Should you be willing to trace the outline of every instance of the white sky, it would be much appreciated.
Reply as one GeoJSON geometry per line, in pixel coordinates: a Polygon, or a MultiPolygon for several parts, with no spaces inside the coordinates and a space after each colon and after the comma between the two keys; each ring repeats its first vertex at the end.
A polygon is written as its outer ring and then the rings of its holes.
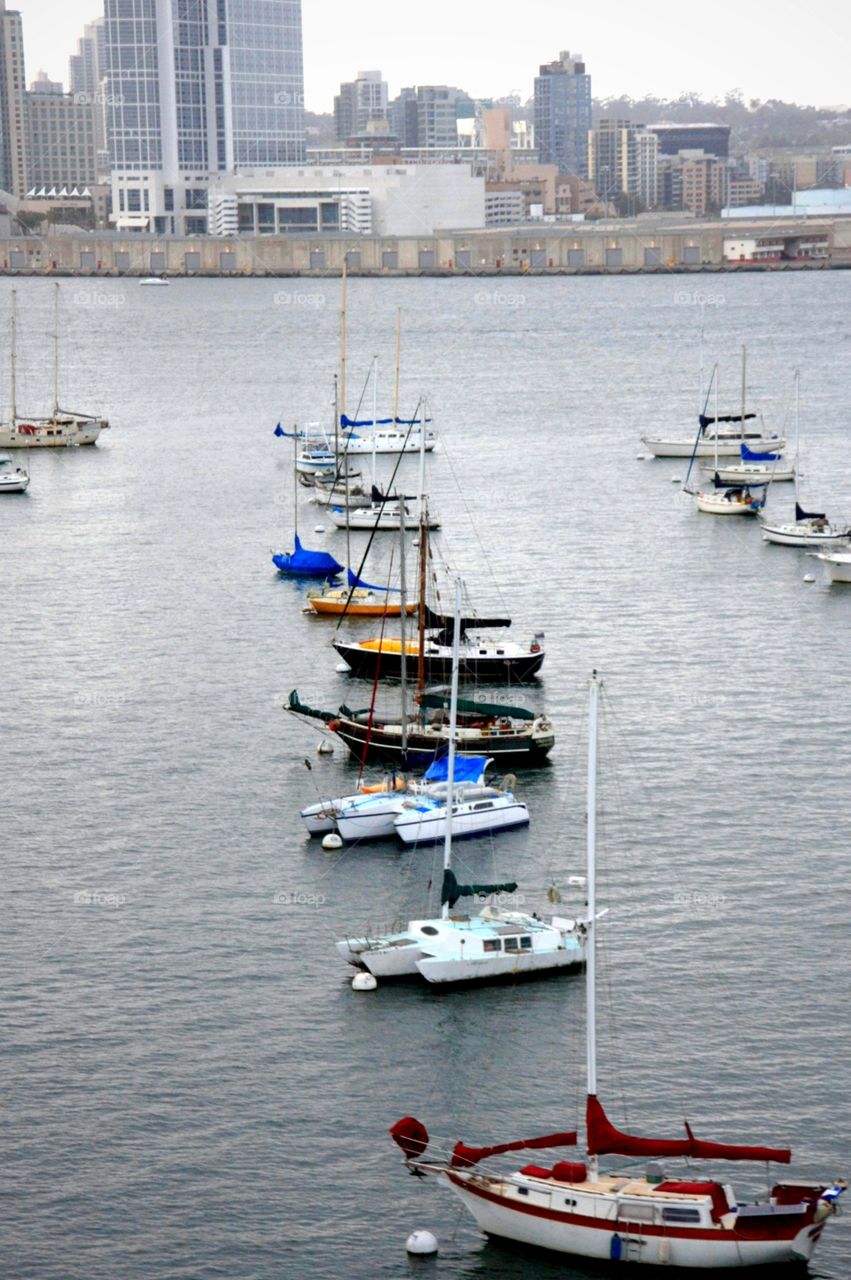
{"type": "MultiPolygon", "coordinates": [[[[381,69],[393,95],[405,84],[450,83],[476,97],[500,96],[513,92],[529,97],[539,62],[551,61],[564,48],[584,54],[596,97],[650,93],[669,98],[689,89],[713,97],[739,87],[746,97],[777,98],[812,105],[851,104],[851,6],[844,0],[717,0],[705,5],[684,5],[681,0],[612,0],[605,4],[566,5],[560,0],[407,0],[303,0],[306,106],[314,111],[330,111],[339,81],[353,78],[358,69],[381,69]]],[[[40,68],[67,84],[67,60],[85,23],[103,11],[97,0],[7,0],[7,8],[19,8],[23,15],[28,82],[40,68]]]]}

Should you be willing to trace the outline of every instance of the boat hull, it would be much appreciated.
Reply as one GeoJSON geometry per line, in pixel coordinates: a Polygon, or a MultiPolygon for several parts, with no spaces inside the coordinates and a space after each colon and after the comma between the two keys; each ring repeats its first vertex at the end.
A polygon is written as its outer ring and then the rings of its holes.
{"type": "Polygon", "coordinates": [[[18,430],[12,431],[7,428],[0,428],[0,449],[21,448],[61,448],[95,444],[102,430],[107,429],[109,424],[104,420],[83,420],[79,422],[69,423],[60,422],[55,425],[33,424],[31,430],[26,430],[27,424],[21,424],[18,430]]]}
{"type": "Polygon", "coordinates": [[[5,478],[0,475],[0,493],[20,493],[25,492],[29,484],[29,475],[18,477],[13,477],[5,478]]]}
{"type": "Polygon", "coordinates": [[[713,494],[698,492],[696,496],[697,509],[705,513],[726,516],[756,516],[757,508],[744,502],[726,499],[713,494]]]}
{"type": "Polygon", "coordinates": [[[738,467],[734,466],[726,467],[720,465],[717,469],[713,467],[707,467],[701,468],[710,481],[715,473],[723,483],[734,485],[743,484],[772,483],[789,482],[794,481],[795,475],[794,468],[783,468],[779,466],[773,470],[769,467],[751,466],[738,467]]]}
{"type": "Polygon", "coordinates": [[[719,1227],[692,1229],[632,1222],[614,1216],[604,1224],[598,1216],[561,1210],[567,1201],[580,1207],[583,1200],[570,1185],[536,1189],[522,1202],[495,1189],[507,1184],[487,1184],[486,1180],[451,1171],[446,1175],[451,1187],[486,1235],[560,1254],[596,1260],[630,1262],[638,1264],[712,1270],[778,1265],[809,1260],[821,1233],[810,1213],[778,1218],[769,1216],[759,1221],[764,1225],[727,1230],[719,1227]]]}
{"type": "Polygon", "coordinates": [[[416,968],[420,975],[433,986],[483,985],[504,982],[515,982],[562,973],[578,973],[584,965],[582,950],[578,947],[558,950],[513,954],[490,955],[479,959],[449,959],[426,956],[417,961],[416,968]]]}
{"type": "Polygon", "coordinates": [[[842,545],[849,543],[849,534],[843,530],[820,531],[812,529],[805,529],[800,525],[771,526],[762,524],[763,539],[778,545],[805,547],[824,545],[842,545]]]}
{"type": "MultiPolygon", "coordinates": [[[[554,744],[554,735],[550,733],[499,732],[461,733],[457,751],[459,755],[486,755],[495,757],[501,767],[522,768],[543,765],[554,744]]],[[[382,762],[400,767],[402,760],[401,729],[397,725],[393,731],[348,720],[337,720],[329,726],[343,742],[357,761],[382,762]]],[[[441,733],[426,733],[408,730],[407,763],[409,768],[427,768],[448,745],[448,731],[441,733]]]]}
{"type": "MultiPolygon", "coordinates": [[[[521,683],[534,679],[546,657],[543,651],[501,656],[484,656],[461,653],[460,679],[474,680],[484,683],[521,683]]],[[[334,648],[350,667],[353,676],[373,681],[377,677],[394,679],[401,678],[401,652],[383,648],[367,649],[345,642],[335,642],[334,648]]],[[[451,651],[447,648],[447,652],[438,654],[425,653],[424,674],[428,681],[450,679],[452,667],[451,651]]],[[[417,653],[408,653],[407,664],[417,664],[417,653]]]]}
{"type": "Polygon", "coordinates": [[[770,439],[762,437],[749,436],[745,437],[736,436],[717,440],[717,447],[714,439],[699,440],[696,449],[694,439],[668,440],[645,437],[641,437],[642,444],[656,457],[671,458],[690,458],[694,456],[699,458],[730,457],[740,458],[742,443],[755,452],[781,452],[787,442],[779,438],[770,439]]]}
{"type": "MultiPolygon", "coordinates": [[[[453,839],[465,838],[528,825],[530,820],[527,805],[516,802],[484,810],[462,807],[462,811],[453,813],[451,829],[453,839]]],[[[406,844],[420,844],[431,843],[445,839],[446,823],[445,808],[435,811],[421,812],[417,809],[398,814],[395,823],[395,834],[406,844]]]]}

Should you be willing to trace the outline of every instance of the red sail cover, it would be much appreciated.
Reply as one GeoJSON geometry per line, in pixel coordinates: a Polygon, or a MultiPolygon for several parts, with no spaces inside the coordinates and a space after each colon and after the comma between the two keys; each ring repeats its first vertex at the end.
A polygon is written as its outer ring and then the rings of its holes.
{"type": "Polygon", "coordinates": [[[525,1149],[541,1149],[555,1147],[577,1145],[577,1131],[555,1133],[528,1140],[522,1140],[481,1148],[468,1147],[460,1141],[454,1146],[451,1162],[452,1168],[468,1168],[489,1157],[507,1152],[525,1149]]]}
{"type": "Polygon", "coordinates": [[[752,1146],[743,1146],[699,1141],[686,1123],[687,1138],[676,1140],[649,1139],[625,1134],[610,1123],[602,1106],[595,1095],[588,1095],[586,1113],[588,1151],[590,1155],[614,1154],[634,1156],[667,1157],[684,1156],[703,1159],[753,1160],[789,1163],[791,1159],[791,1150],[752,1146]]]}
{"type": "Polygon", "coordinates": [[[423,1155],[428,1145],[429,1136],[425,1127],[415,1117],[406,1116],[395,1123],[389,1131],[393,1139],[403,1151],[407,1159],[414,1159],[423,1155]]]}

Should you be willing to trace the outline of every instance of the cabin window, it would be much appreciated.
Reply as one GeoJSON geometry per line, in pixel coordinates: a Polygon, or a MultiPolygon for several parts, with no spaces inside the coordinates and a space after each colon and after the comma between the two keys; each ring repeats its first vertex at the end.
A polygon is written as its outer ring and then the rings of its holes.
{"type": "Polygon", "coordinates": [[[698,1223],[701,1219],[700,1210],[692,1207],[678,1206],[665,1206],[662,1211],[662,1216],[663,1222],[678,1223],[698,1223]]]}
{"type": "Polygon", "coordinates": [[[501,950],[501,943],[499,939],[488,939],[483,942],[483,950],[486,952],[495,952],[501,950]]]}
{"type": "Polygon", "coordinates": [[[436,936],[438,933],[438,929],[430,925],[426,925],[422,927],[421,932],[426,935],[431,936],[436,936]]]}
{"type": "Polygon", "coordinates": [[[564,1200],[564,1207],[572,1208],[576,1206],[577,1202],[575,1199],[566,1197],[564,1200]]]}
{"type": "Polygon", "coordinates": [[[499,649],[499,648],[496,650],[497,656],[504,656],[505,651],[503,650],[505,649],[499,649]]]}
{"type": "Polygon", "coordinates": [[[521,949],[527,950],[532,948],[532,940],[531,936],[524,936],[520,938],[520,945],[521,949]]]}
{"type": "Polygon", "coordinates": [[[518,1187],[517,1190],[518,1194],[521,1195],[528,1196],[529,1192],[528,1188],[524,1187],[518,1187]]]}
{"type": "Polygon", "coordinates": [[[476,811],[488,809],[492,809],[493,805],[491,801],[481,801],[483,802],[478,802],[473,805],[473,810],[476,811]]]}
{"type": "Polygon", "coordinates": [[[515,951],[519,949],[519,939],[516,937],[509,937],[505,939],[505,951],[515,951]]]}

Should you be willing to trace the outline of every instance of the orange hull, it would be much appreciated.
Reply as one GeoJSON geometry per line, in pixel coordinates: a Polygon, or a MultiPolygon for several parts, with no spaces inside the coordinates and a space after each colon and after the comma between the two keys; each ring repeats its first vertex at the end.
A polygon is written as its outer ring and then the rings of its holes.
{"type": "MultiPolygon", "coordinates": [[[[315,597],[308,599],[308,604],[318,614],[326,616],[342,616],[345,612],[346,616],[363,617],[400,617],[402,609],[401,604],[385,603],[364,603],[352,602],[347,609],[343,600],[332,600],[315,597]]],[[[406,611],[409,616],[416,611],[416,604],[408,604],[406,611]]]]}

